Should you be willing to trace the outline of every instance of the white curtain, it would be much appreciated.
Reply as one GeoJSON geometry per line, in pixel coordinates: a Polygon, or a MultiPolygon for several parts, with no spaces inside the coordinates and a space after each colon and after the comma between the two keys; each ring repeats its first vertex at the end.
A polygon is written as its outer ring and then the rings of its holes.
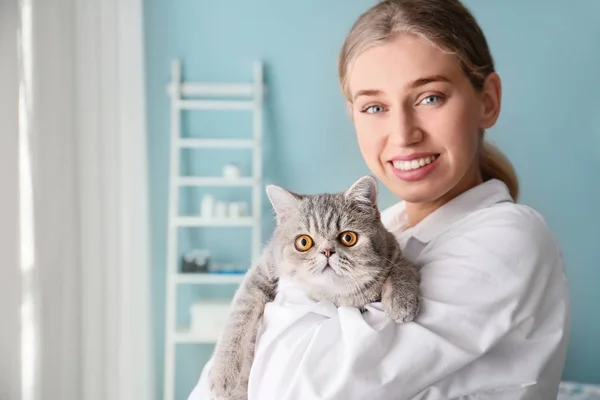
{"type": "Polygon", "coordinates": [[[153,398],[151,379],[153,365],[151,356],[148,230],[145,143],[141,0],[1,0],[0,5],[0,154],[0,234],[2,265],[0,276],[2,335],[0,341],[0,400],[143,400],[153,398]]]}
{"type": "Polygon", "coordinates": [[[19,189],[18,168],[18,71],[16,54],[17,46],[18,7],[9,1],[0,1],[0,361],[0,400],[19,398],[21,389],[20,380],[21,373],[20,350],[20,319],[21,277],[19,265],[19,220],[18,216],[19,204],[17,194],[19,189]]]}

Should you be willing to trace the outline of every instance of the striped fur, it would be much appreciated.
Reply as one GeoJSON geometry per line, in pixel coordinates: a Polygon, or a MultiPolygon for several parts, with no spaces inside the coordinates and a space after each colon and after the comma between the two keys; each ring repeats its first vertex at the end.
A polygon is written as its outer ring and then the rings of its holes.
{"type": "Polygon", "coordinates": [[[373,177],[367,176],[360,179],[345,192],[332,194],[300,195],[275,186],[268,187],[267,192],[275,210],[278,223],[258,262],[251,267],[235,295],[231,312],[223,334],[216,346],[209,378],[214,400],[241,400],[247,398],[248,377],[252,363],[258,326],[266,303],[272,301],[276,295],[278,279],[282,277],[290,278],[314,300],[331,302],[336,305],[361,308],[370,303],[381,300],[383,309],[397,323],[412,321],[419,311],[419,271],[403,257],[395,237],[383,226],[376,203],[377,185],[373,177]],[[299,252],[293,244],[299,235],[309,235],[315,245],[305,252],[299,252]],[[358,235],[357,243],[348,248],[340,240],[340,233],[350,231],[358,235]],[[324,255],[325,249],[335,251],[329,258],[324,255]]]}

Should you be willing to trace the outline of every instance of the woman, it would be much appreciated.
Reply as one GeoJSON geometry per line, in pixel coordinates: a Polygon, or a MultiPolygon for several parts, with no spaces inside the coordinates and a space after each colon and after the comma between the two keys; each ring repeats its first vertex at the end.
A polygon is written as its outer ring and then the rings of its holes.
{"type": "MultiPolygon", "coordinates": [[[[266,309],[250,380],[249,395],[250,400],[375,399],[387,400],[414,399],[555,399],[565,360],[569,318],[568,294],[561,252],[541,216],[529,207],[516,204],[519,189],[516,175],[509,161],[496,149],[484,141],[484,130],[494,125],[500,112],[501,86],[484,36],[470,12],[457,0],[385,0],[358,18],[341,50],[339,70],[341,82],[356,129],[360,150],[372,173],[402,200],[381,214],[389,230],[396,234],[407,256],[421,268],[422,311],[414,322],[395,325],[375,303],[364,316],[356,309],[320,307],[303,302],[300,296],[284,289],[266,309]]],[[[202,399],[208,365],[191,399],[202,399]]]]}

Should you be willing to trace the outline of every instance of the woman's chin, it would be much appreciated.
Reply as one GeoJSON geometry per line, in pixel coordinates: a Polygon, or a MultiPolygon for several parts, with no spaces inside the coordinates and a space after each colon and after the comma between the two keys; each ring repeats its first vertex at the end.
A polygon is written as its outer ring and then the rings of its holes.
{"type": "Polygon", "coordinates": [[[445,185],[444,182],[437,179],[427,179],[422,181],[410,182],[394,182],[390,187],[395,195],[406,202],[413,203],[425,203],[434,202],[444,195],[447,191],[451,189],[452,185],[445,185]]]}

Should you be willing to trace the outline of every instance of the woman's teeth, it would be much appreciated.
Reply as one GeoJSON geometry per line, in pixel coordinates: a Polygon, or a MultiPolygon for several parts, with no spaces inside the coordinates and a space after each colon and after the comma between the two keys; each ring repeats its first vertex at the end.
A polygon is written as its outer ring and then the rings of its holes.
{"type": "Polygon", "coordinates": [[[397,169],[402,171],[406,171],[415,170],[420,168],[433,162],[438,156],[429,156],[423,158],[411,160],[412,161],[405,161],[397,160],[393,161],[393,166],[397,169]]]}

